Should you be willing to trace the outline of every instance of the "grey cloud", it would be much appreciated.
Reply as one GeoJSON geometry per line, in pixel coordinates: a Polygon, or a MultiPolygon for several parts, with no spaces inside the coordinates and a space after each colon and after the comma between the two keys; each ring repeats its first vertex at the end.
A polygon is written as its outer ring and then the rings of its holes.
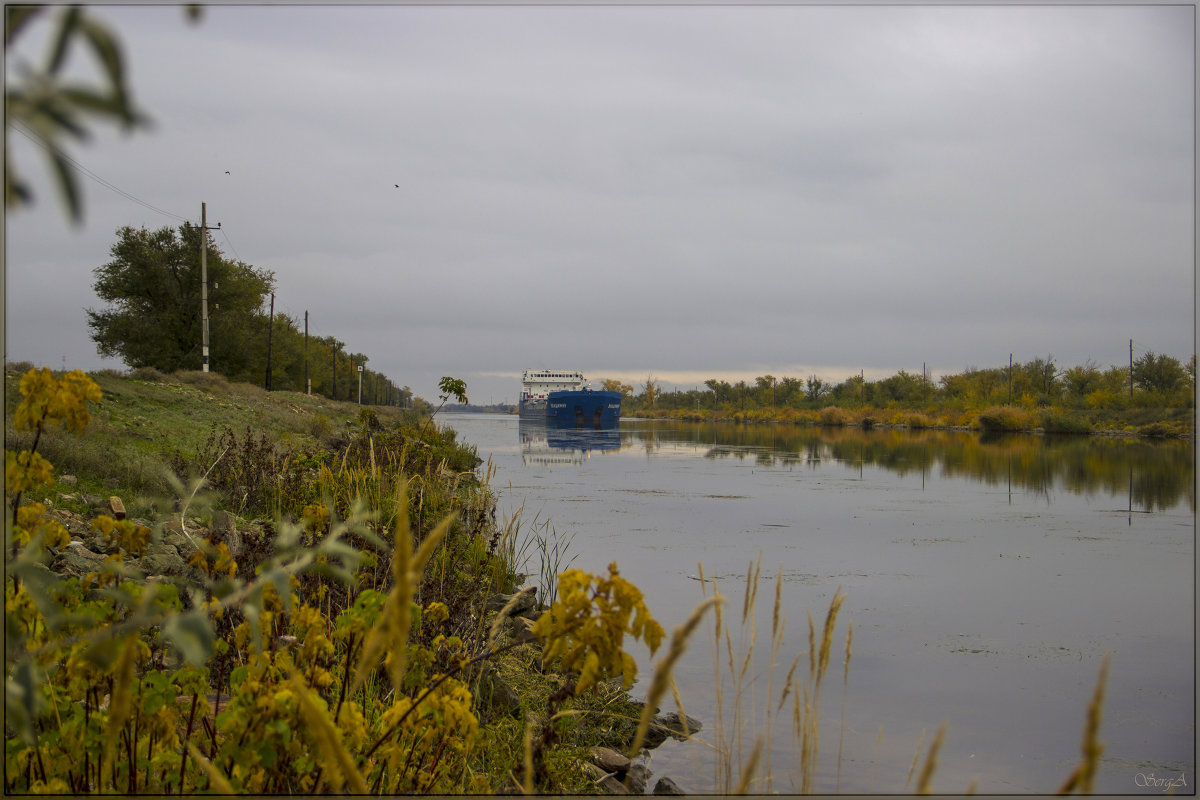
{"type": "MultiPolygon", "coordinates": [[[[212,7],[197,27],[185,26],[177,9],[113,8],[111,17],[127,37],[138,95],[159,121],[154,133],[127,140],[105,138],[79,154],[98,174],[170,211],[196,218],[203,200],[242,260],[277,271],[280,307],[312,310],[320,330],[371,356],[372,365],[429,397],[440,374],[467,373],[497,393],[514,381],[484,376],[533,366],[607,365],[614,370],[739,370],[750,365],[829,364],[911,370],[923,360],[950,368],[996,362],[1011,350],[1079,362],[1132,335],[1185,358],[1192,341],[1194,78],[1190,7],[761,6],[212,7]]],[[[55,314],[68,320],[87,304],[89,270],[105,257],[117,224],[177,225],[87,184],[89,229],[69,238],[46,207],[10,221],[9,272],[49,268],[73,286],[55,314]]],[[[9,354],[34,350],[35,322],[20,312],[36,283],[10,277],[9,354]]],[[[65,348],[85,359],[91,346],[77,323],[65,348]]]]}

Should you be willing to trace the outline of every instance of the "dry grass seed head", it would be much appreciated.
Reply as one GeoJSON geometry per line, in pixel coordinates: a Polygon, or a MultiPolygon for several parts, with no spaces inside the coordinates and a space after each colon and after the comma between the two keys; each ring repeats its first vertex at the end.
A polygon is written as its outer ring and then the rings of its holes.
{"type": "Polygon", "coordinates": [[[687,722],[687,716],[684,707],[681,695],[673,675],[670,677],[670,687],[680,719],[680,721],[684,738],[691,738],[691,732],[687,722]]]}
{"type": "Polygon", "coordinates": [[[192,760],[200,766],[201,770],[209,779],[209,789],[216,794],[230,796],[237,793],[229,782],[203,754],[196,746],[189,741],[187,747],[192,760]]]}
{"type": "Polygon", "coordinates": [[[772,638],[775,643],[776,649],[782,641],[782,632],[781,627],[784,621],[782,613],[782,565],[780,565],[776,580],[772,624],[772,638]]]}
{"type": "Polygon", "coordinates": [[[1081,794],[1091,794],[1095,773],[1105,746],[1098,739],[1107,676],[1111,655],[1106,655],[1101,667],[1096,687],[1088,707],[1086,724],[1082,744],[1082,759],[1056,794],[1063,795],[1068,794],[1077,788],[1081,794]]]}
{"type": "Polygon", "coordinates": [[[739,782],[733,793],[737,795],[747,794],[749,792],[756,768],[762,752],[764,743],[764,738],[761,734],[757,739],[750,754],[749,758],[742,770],[739,778],[739,782]]]}
{"type": "Polygon", "coordinates": [[[926,795],[931,793],[931,780],[937,764],[937,756],[944,738],[947,723],[942,723],[931,745],[921,772],[915,794],[926,795]]]}
{"type": "Polygon", "coordinates": [[[852,642],[853,624],[851,620],[848,625],[845,647],[844,670],[844,684],[848,684],[848,672],[852,654],[852,642]]]}
{"type": "Polygon", "coordinates": [[[913,758],[905,785],[905,791],[911,782],[921,750],[923,746],[926,731],[923,729],[915,752],[913,758]]]}
{"type": "Polygon", "coordinates": [[[776,710],[781,710],[789,693],[793,687],[794,676],[801,659],[801,654],[797,654],[793,661],[785,680],[785,684],[780,699],[779,704],[776,710]]]}
{"type": "Polygon", "coordinates": [[[825,622],[820,653],[820,665],[817,675],[817,682],[820,683],[827,668],[832,648],[833,631],[836,624],[836,619],[845,596],[839,586],[832,599],[825,622]]]}
{"type": "Polygon", "coordinates": [[[336,793],[345,787],[355,794],[367,794],[369,790],[352,757],[341,743],[337,730],[326,714],[311,699],[308,688],[295,667],[288,663],[289,678],[303,716],[318,745],[321,754],[326,762],[325,779],[336,793]]]}
{"type": "Polygon", "coordinates": [[[672,632],[668,652],[656,667],[648,690],[636,733],[628,752],[629,757],[634,757],[640,749],[648,729],[656,707],[670,685],[674,665],[685,650],[687,642],[709,607],[720,604],[722,600],[715,595],[703,601],[695,608],[687,620],[672,632]]]}

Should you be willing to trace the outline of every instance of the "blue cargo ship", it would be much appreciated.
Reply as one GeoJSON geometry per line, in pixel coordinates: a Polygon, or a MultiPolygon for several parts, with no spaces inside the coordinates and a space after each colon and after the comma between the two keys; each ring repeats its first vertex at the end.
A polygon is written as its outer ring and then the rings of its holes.
{"type": "Polygon", "coordinates": [[[591,389],[587,386],[582,373],[547,370],[532,371],[527,369],[523,374],[519,411],[522,418],[546,420],[547,424],[562,427],[613,427],[618,426],[622,395],[618,392],[591,389]]]}

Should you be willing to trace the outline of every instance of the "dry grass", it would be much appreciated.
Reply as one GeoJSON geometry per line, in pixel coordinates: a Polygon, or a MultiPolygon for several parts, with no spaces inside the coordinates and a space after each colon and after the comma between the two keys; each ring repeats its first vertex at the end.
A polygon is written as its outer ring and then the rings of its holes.
{"type": "Polygon", "coordinates": [[[819,414],[819,421],[821,425],[830,426],[842,426],[850,423],[853,419],[852,415],[847,411],[837,406],[829,406],[822,409],[819,414]]]}
{"type": "MultiPolygon", "coordinates": [[[[808,678],[803,680],[797,673],[805,653],[796,654],[776,695],[775,673],[786,632],[786,617],[783,611],[782,570],[776,574],[771,623],[767,690],[762,729],[748,754],[743,750],[749,731],[756,727],[755,677],[751,670],[757,638],[755,615],[762,558],[748,567],[743,601],[739,647],[735,653],[731,635],[718,604],[714,624],[715,720],[710,745],[714,750],[714,790],[723,794],[753,792],[756,786],[764,786],[768,794],[777,791],[771,763],[770,733],[775,729],[775,716],[792,698],[791,731],[799,749],[798,762],[801,793],[813,792],[819,751],[821,689],[830,663],[837,620],[845,596],[839,587],[833,596],[818,641],[811,614],[809,618],[808,678]],[[724,691],[723,661],[727,668],[733,694],[732,719],[727,719],[724,691]],[[760,760],[764,762],[764,775],[755,777],[760,760]]],[[[852,629],[848,628],[843,659],[843,683],[847,686],[851,654],[852,629]]],[[[711,581],[711,600],[721,597],[715,579],[711,581]]],[[[710,587],[701,565],[700,575],[706,596],[710,587]]]]}
{"type": "Polygon", "coordinates": [[[1107,676],[1110,659],[1107,655],[1102,663],[1097,684],[1087,711],[1087,716],[1082,744],[1082,760],[1057,792],[1061,795],[1069,794],[1073,791],[1077,791],[1081,794],[1092,794],[1097,767],[1104,748],[1098,737],[1107,676]]]}

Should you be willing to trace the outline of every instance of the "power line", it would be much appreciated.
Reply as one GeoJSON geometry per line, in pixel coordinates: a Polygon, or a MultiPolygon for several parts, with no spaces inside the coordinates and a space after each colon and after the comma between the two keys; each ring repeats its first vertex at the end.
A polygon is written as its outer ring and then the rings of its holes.
{"type": "MultiPolygon", "coordinates": [[[[55,154],[70,164],[81,173],[114,192],[152,211],[184,222],[189,221],[185,217],[166,211],[146,202],[97,175],[69,156],[61,152],[55,154]]],[[[31,133],[23,129],[22,123],[11,119],[9,123],[13,129],[40,147],[50,152],[45,143],[31,133]]]]}
{"type": "Polygon", "coordinates": [[[226,229],[220,228],[223,236],[234,256],[238,261],[242,261],[242,260],[234,247],[225,230],[226,229]]]}

